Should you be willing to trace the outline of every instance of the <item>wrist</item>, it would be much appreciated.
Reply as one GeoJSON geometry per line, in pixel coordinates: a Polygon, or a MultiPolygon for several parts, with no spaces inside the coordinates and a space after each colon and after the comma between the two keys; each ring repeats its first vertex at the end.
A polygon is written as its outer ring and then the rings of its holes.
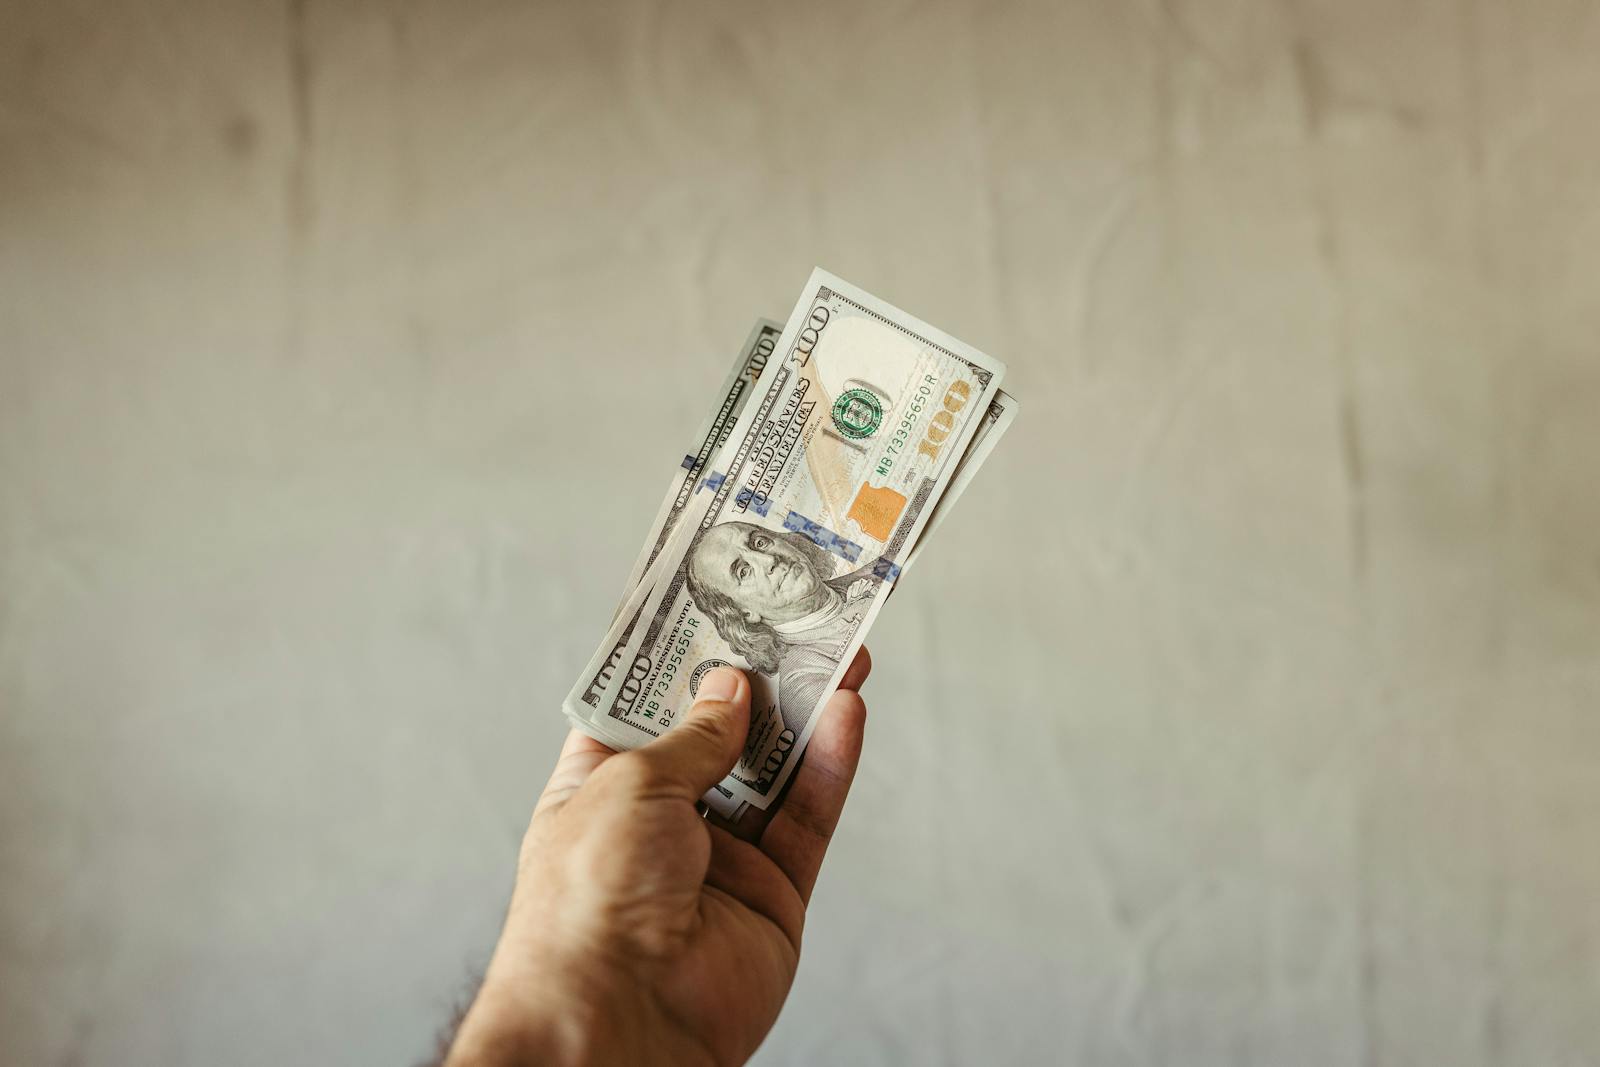
{"type": "Polygon", "coordinates": [[[549,1064],[553,1067],[578,1067],[607,1062],[609,1050],[604,1045],[605,1030],[582,1012],[562,1012],[541,1004],[530,1005],[524,997],[504,997],[487,987],[479,994],[467,1016],[446,1063],[448,1067],[518,1067],[549,1064]]]}
{"type": "Polygon", "coordinates": [[[448,1067],[519,1067],[533,1064],[571,1067],[621,1062],[619,1041],[627,1031],[620,1023],[626,1013],[619,1001],[620,990],[585,969],[553,964],[536,968],[499,969],[493,966],[466,1016],[447,1062],[448,1067]]]}

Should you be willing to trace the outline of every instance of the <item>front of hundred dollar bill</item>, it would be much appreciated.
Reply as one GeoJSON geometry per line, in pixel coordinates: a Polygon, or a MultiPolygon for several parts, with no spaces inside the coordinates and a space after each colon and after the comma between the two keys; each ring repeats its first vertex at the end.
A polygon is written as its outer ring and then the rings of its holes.
{"type": "Polygon", "coordinates": [[[742,415],[708,468],[691,505],[602,646],[605,668],[579,687],[579,709],[610,738],[639,736],[639,743],[668,729],[691,704],[700,679],[717,666],[730,663],[749,672],[753,690],[752,717],[744,754],[724,785],[738,799],[765,809],[782,787],[810,736],[817,714],[847,668],[1000,386],[1004,364],[819,269],[812,275],[742,415]]]}

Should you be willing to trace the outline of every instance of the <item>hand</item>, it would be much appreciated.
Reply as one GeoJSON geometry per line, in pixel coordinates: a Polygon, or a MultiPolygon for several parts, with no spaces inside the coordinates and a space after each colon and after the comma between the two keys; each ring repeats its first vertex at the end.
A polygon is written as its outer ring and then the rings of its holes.
{"type": "Polygon", "coordinates": [[[713,672],[701,682],[698,702],[676,727],[641,749],[619,754],[577,731],[570,734],[525,835],[508,918],[482,988],[466,1017],[447,1062],[452,1067],[528,1064],[740,1064],[752,1055],[775,1021],[795,975],[807,902],[857,767],[866,709],[857,691],[871,669],[864,647],[826,706],[782,803],[771,814],[750,809],[736,827],[699,816],[695,802],[735,765],[747,732],[751,689],[744,675],[728,667],[713,672]]]}

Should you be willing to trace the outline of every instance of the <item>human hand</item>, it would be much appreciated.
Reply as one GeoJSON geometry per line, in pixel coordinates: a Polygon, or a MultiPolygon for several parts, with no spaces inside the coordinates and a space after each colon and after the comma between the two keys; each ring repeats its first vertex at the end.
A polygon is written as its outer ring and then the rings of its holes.
{"type": "Polygon", "coordinates": [[[703,679],[694,708],[673,729],[641,749],[619,754],[576,730],[570,734],[525,835],[508,918],[481,989],[462,1025],[447,1062],[450,1067],[507,1067],[514,1064],[741,1064],[752,1055],[776,1020],[795,975],[806,905],[858,764],[866,707],[856,691],[870,673],[870,657],[863,647],[825,708],[781,804],[769,813],[749,809],[736,827],[698,814],[695,803],[736,764],[748,727],[750,688],[745,675],[728,667],[703,679]]]}

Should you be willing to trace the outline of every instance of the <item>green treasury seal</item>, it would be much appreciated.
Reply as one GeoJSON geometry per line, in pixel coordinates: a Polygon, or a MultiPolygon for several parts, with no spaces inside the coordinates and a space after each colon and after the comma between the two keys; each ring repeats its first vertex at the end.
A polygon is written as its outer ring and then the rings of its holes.
{"type": "Polygon", "coordinates": [[[871,436],[880,426],[883,419],[883,405],[874,393],[866,389],[852,388],[840,395],[833,404],[831,411],[834,424],[841,434],[852,439],[859,439],[871,436]]]}

